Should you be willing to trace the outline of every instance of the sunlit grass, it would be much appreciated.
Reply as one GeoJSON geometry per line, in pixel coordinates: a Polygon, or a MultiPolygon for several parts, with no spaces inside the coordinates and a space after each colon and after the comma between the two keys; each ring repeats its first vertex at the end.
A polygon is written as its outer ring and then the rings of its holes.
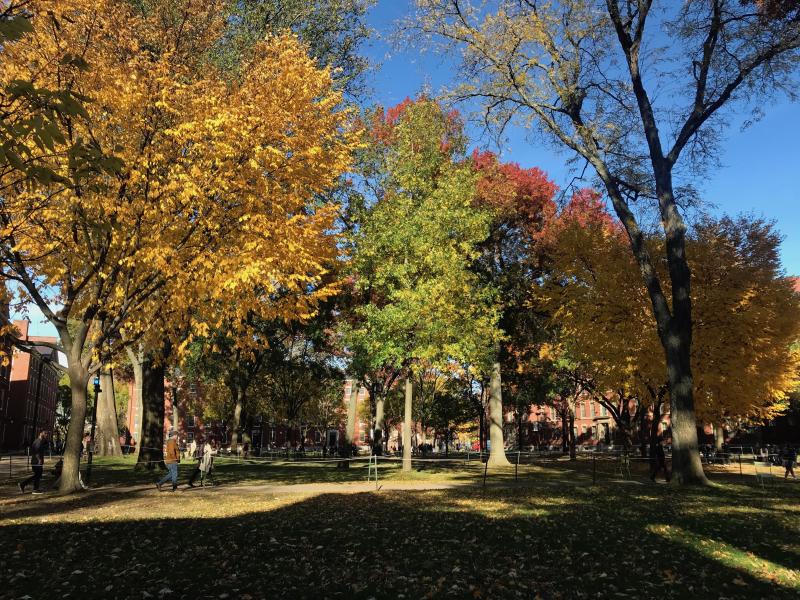
{"type": "MultiPolygon", "coordinates": [[[[774,562],[763,558],[751,551],[745,551],[715,538],[702,536],[677,526],[661,525],[650,525],[647,529],[674,543],[685,546],[687,549],[716,561],[723,565],[748,574],[767,583],[776,583],[782,586],[800,591],[800,571],[793,569],[789,569],[774,562]]],[[[735,585],[744,586],[749,585],[740,577],[736,577],[732,581],[735,585]]]]}

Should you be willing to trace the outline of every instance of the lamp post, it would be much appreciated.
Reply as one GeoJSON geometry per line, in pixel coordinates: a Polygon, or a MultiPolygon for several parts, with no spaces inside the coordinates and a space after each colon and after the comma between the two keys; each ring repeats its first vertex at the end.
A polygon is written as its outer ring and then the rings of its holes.
{"type": "Polygon", "coordinates": [[[98,396],[101,391],[99,374],[96,374],[94,378],[94,403],[92,413],[92,418],[89,443],[86,480],[86,486],[90,485],[94,448],[94,441],[96,425],[96,421],[98,400],[98,396]]]}

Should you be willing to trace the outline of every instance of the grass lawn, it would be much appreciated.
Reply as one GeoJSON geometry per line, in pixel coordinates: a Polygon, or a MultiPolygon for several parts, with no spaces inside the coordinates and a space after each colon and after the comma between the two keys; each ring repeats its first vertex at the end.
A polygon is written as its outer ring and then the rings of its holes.
{"type": "MultiPolygon", "coordinates": [[[[0,500],[0,598],[315,598],[798,598],[800,589],[800,485],[779,483],[764,490],[721,476],[714,488],[682,490],[669,486],[599,479],[593,487],[587,465],[524,467],[515,486],[513,469],[494,475],[494,486],[462,485],[481,480],[483,468],[429,467],[412,475],[421,482],[445,481],[457,486],[446,490],[349,493],[274,493],[273,484],[366,479],[365,469],[338,470],[321,466],[219,464],[220,487],[170,493],[135,483],[152,481],[153,475],[130,475],[128,465],[102,460],[95,474],[105,488],[73,497],[4,495],[0,500]]],[[[396,467],[382,469],[382,480],[402,479],[396,467]]]]}

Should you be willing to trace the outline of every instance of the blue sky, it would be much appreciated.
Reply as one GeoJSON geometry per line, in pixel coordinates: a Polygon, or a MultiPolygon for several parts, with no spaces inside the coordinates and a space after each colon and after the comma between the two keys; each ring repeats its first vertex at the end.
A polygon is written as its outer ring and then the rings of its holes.
{"type": "MultiPolygon", "coordinates": [[[[777,229],[783,234],[782,261],[787,273],[800,275],[800,188],[796,181],[800,168],[800,105],[778,100],[764,109],[767,116],[742,132],[738,127],[730,127],[722,147],[721,168],[709,174],[705,181],[696,183],[711,212],[732,214],[748,213],[776,221],[777,229]]],[[[434,94],[451,81],[456,67],[440,55],[421,52],[418,47],[396,49],[387,41],[396,20],[406,15],[412,3],[405,0],[378,0],[369,17],[370,25],[380,34],[367,51],[370,59],[381,65],[370,81],[375,101],[386,106],[391,106],[427,87],[434,94]]],[[[542,168],[561,187],[567,186],[573,176],[564,164],[568,156],[526,141],[524,131],[512,130],[509,134],[509,143],[503,150],[503,159],[517,162],[526,167],[536,166],[542,168]]]]}

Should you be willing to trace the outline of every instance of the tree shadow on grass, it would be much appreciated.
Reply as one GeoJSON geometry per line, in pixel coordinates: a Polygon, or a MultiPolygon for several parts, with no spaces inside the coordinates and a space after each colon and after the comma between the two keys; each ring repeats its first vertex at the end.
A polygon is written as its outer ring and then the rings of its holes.
{"type": "Polygon", "coordinates": [[[157,493],[155,489],[149,486],[136,489],[126,489],[123,495],[116,489],[105,489],[93,490],[62,496],[54,492],[38,496],[21,495],[3,499],[0,503],[0,527],[5,526],[16,520],[47,516],[56,513],[74,512],[78,513],[84,509],[95,509],[112,503],[139,497],[145,494],[157,493]]]}
{"type": "MultiPolygon", "coordinates": [[[[3,597],[51,598],[53,591],[91,598],[141,598],[144,593],[160,598],[283,598],[459,598],[609,598],[797,598],[800,582],[772,581],[753,566],[729,560],[702,546],[704,541],[721,539],[740,548],[781,535],[781,526],[769,524],[770,515],[753,513],[746,537],[739,520],[711,506],[704,519],[690,516],[697,503],[716,499],[716,506],[733,507],[731,500],[712,491],[683,502],[660,490],[636,499],[617,487],[599,486],[595,488],[462,490],[319,495],[270,509],[250,507],[224,518],[186,518],[186,500],[169,496],[174,517],[48,524],[6,524],[0,528],[0,544],[9,551],[2,564],[3,597]],[[664,528],[681,528],[682,536],[664,535],[664,528]]],[[[72,506],[76,519],[91,518],[86,506],[72,506]]],[[[760,546],[753,552],[777,560],[777,554],[763,554],[760,546]]],[[[783,557],[784,568],[798,568],[783,557]]]]}

